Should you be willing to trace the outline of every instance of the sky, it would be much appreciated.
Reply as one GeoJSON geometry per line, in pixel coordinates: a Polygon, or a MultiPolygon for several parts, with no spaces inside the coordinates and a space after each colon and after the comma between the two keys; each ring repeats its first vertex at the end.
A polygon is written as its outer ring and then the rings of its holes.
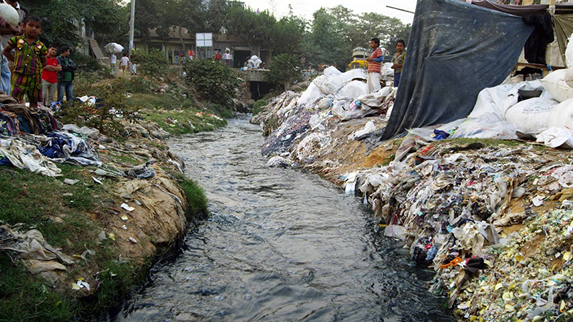
{"type": "Polygon", "coordinates": [[[416,4],[417,0],[370,0],[366,1],[348,0],[241,0],[248,6],[255,10],[269,10],[275,17],[280,18],[288,14],[289,10],[288,6],[291,4],[295,15],[300,16],[306,19],[311,19],[314,12],[322,7],[329,8],[341,5],[349,9],[358,14],[368,12],[373,12],[400,19],[404,23],[412,23],[414,15],[413,14],[390,8],[386,6],[394,7],[411,11],[415,11],[416,4]]]}

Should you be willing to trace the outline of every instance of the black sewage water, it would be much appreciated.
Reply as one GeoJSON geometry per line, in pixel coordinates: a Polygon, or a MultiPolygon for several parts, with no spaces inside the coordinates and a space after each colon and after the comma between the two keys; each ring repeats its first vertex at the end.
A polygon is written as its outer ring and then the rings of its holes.
{"type": "Polygon", "coordinates": [[[399,244],[376,233],[376,224],[358,198],[345,195],[343,191],[315,175],[298,170],[266,167],[266,160],[259,151],[264,140],[259,126],[250,124],[246,117],[230,119],[228,126],[218,130],[173,138],[168,142],[172,151],[181,156],[186,164],[185,174],[203,186],[209,202],[210,217],[186,235],[183,251],[174,261],[158,263],[152,270],[149,285],[133,297],[111,321],[456,321],[444,307],[445,299],[433,296],[423,285],[433,277],[432,271],[416,267],[408,258],[408,251],[399,244]]]}

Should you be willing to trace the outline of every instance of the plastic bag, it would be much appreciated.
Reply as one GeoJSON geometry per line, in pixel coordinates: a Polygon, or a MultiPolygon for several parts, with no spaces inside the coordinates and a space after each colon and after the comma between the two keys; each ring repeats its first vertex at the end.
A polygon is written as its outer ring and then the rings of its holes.
{"type": "Polygon", "coordinates": [[[407,229],[403,226],[397,225],[390,225],[385,228],[384,234],[386,237],[395,238],[402,240],[405,240],[406,238],[407,229]]]}
{"type": "Polygon", "coordinates": [[[372,121],[370,121],[366,123],[363,129],[359,130],[354,133],[350,135],[349,134],[349,139],[355,139],[363,136],[364,135],[374,132],[376,129],[376,127],[372,121]]]}
{"type": "Polygon", "coordinates": [[[537,135],[537,142],[543,143],[547,146],[554,148],[561,147],[571,149],[573,149],[573,135],[570,130],[562,127],[560,128],[556,127],[552,127],[537,135]]]}

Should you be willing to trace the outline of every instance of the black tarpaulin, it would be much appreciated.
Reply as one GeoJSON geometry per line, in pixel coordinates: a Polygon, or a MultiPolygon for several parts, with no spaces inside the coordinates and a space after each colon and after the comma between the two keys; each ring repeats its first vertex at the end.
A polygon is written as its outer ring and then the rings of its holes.
{"type": "Polygon", "coordinates": [[[499,85],[508,75],[516,63],[526,41],[534,28],[525,24],[520,17],[472,5],[456,0],[418,0],[400,84],[392,113],[382,139],[389,139],[407,129],[443,123],[466,117],[473,109],[478,93],[484,88],[499,85]]]}

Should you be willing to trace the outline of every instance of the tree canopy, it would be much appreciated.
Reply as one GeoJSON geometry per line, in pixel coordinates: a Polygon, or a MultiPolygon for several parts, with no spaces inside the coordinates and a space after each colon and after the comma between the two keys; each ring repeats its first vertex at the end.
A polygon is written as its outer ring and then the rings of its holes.
{"type": "Polygon", "coordinates": [[[121,4],[121,0],[103,0],[93,1],[71,0],[53,0],[49,1],[41,0],[29,0],[22,3],[31,13],[39,16],[42,20],[42,32],[40,36],[41,40],[47,44],[59,46],[64,45],[76,46],[81,43],[80,34],[82,24],[88,34],[92,32],[97,36],[105,38],[109,41],[123,41],[127,39],[129,12],[125,6],[121,4]]]}
{"type": "MultiPolygon", "coordinates": [[[[259,48],[272,50],[273,55],[286,54],[304,55],[309,63],[316,65],[323,64],[335,64],[342,70],[352,59],[351,50],[356,47],[368,47],[370,38],[377,37],[381,39],[381,46],[394,53],[396,40],[404,39],[407,44],[411,26],[403,23],[398,19],[371,12],[358,14],[343,6],[328,8],[322,8],[313,13],[312,19],[306,20],[293,14],[277,19],[268,11],[257,12],[237,1],[217,0],[136,0],[135,27],[136,38],[150,39],[150,31],[154,28],[160,37],[167,38],[172,30],[179,30],[179,37],[184,47],[182,31],[181,27],[187,29],[189,33],[210,32],[217,34],[226,32],[237,37],[249,45],[253,53],[259,48]]],[[[48,44],[75,46],[81,44],[80,33],[83,24],[88,35],[94,34],[96,39],[102,44],[110,42],[127,43],[129,30],[130,8],[131,3],[120,0],[83,1],[79,0],[28,0],[25,4],[30,11],[42,18],[43,26],[41,39],[48,44]]]]}

